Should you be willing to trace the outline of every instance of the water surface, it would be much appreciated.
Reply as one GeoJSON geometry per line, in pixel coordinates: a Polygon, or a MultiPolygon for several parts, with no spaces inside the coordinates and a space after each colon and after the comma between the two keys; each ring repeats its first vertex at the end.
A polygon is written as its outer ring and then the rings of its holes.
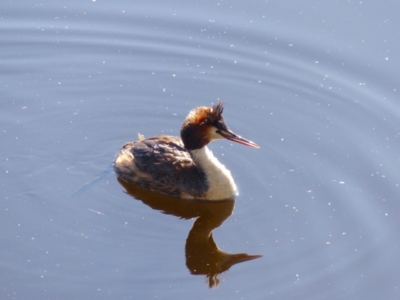
{"type": "Polygon", "coordinates": [[[1,85],[0,120],[0,160],[1,259],[0,294],[2,299],[205,299],[397,299],[399,295],[399,186],[400,182],[399,73],[398,11],[400,5],[395,2],[341,2],[299,1],[295,3],[255,1],[188,2],[184,1],[112,1],[75,1],[62,2],[1,3],[0,79],[1,85]],[[257,150],[220,140],[210,146],[214,153],[232,172],[241,194],[234,201],[218,204],[191,203],[169,200],[167,207],[161,198],[143,196],[126,189],[108,169],[122,144],[137,139],[138,132],[148,137],[159,134],[178,135],[183,119],[192,107],[215,103],[221,100],[226,104],[224,116],[230,129],[262,146],[257,150]],[[262,257],[234,265],[227,271],[210,278],[199,264],[194,267],[188,256],[209,259],[215,245],[225,258],[238,253],[258,254],[262,257]],[[101,174],[101,178],[73,197],[74,193],[101,174]],[[212,241],[203,238],[211,229],[213,233],[212,241]]]}

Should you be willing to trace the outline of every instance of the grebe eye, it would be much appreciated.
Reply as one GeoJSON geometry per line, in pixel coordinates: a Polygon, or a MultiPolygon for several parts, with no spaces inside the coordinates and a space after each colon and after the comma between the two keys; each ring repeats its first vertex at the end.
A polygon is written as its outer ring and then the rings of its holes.
{"type": "Polygon", "coordinates": [[[223,120],[219,120],[216,125],[217,128],[220,129],[225,129],[226,127],[225,122],[224,124],[223,120]]]}

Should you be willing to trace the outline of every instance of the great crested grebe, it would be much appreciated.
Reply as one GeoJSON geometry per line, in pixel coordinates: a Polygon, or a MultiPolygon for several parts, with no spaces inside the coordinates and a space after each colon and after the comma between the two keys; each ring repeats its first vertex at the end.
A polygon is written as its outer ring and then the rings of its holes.
{"type": "Polygon", "coordinates": [[[210,141],[222,139],[227,139],[250,147],[259,148],[258,145],[233,133],[225,124],[222,114],[224,106],[222,101],[211,107],[198,107],[190,111],[183,124],[180,132],[181,138],[172,136],[162,135],[138,141],[126,143],[121,149],[114,162],[114,170],[120,178],[141,188],[154,192],[184,199],[197,199],[220,200],[234,197],[237,193],[237,189],[230,172],[224,165],[220,163],[207,146],[210,141]]]}

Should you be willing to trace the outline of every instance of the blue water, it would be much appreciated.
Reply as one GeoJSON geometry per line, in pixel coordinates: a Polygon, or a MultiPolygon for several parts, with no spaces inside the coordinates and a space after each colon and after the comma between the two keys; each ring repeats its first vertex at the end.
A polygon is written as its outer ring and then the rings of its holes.
{"type": "Polygon", "coordinates": [[[398,299],[400,295],[400,239],[398,235],[400,203],[400,112],[399,99],[400,79],[399,4],[395,1],[372,2],[326,1],[267,2],[263,1],[82,1],[75,0],[65,3],[52,1],[0,3],[0,163],[0,268],[0,299],[398,299]],[[210,145],[215,155],[231,170],[240,192],[231,210],[221,210],[225,215],[213,223],[213,241],[225,253],[259,254],[263,257],[235,265],[217,276],[219,284],[210,289],[205,274],[195,275],[188,265],[186,255],[193,238],[191,229],[201,212],[220,212],[212,205],[175,202],[168,208],[158,199],[147,200],[129,195],[108,168],[122,144],[137,139],[137,132],[149,137],[159,134],[179,135],[180,126],[188,111],[197,106],[215,103],[220,100],[225,102],[224,118],[230,129],[262,146],[257,150],[221,140],[210,145]]]}

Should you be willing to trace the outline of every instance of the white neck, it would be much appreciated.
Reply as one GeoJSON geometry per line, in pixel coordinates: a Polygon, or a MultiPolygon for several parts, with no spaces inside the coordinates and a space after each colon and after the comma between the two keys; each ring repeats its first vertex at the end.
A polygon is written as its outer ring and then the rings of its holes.
{"type": "Polygon", "coordinates": [[[212,200],[220,200],[234,197],[237,193],[237,189],[234,181],[229,170],[222,164],[221,164],[213,154],[211,150],[209,150],[207,146],[203,147],[203,148],[195,150],[191,150],[190,152],[196,165],[203,170],[206,174],[208,183],[210,187],[206,194],[205,199],[212,200]]]}

